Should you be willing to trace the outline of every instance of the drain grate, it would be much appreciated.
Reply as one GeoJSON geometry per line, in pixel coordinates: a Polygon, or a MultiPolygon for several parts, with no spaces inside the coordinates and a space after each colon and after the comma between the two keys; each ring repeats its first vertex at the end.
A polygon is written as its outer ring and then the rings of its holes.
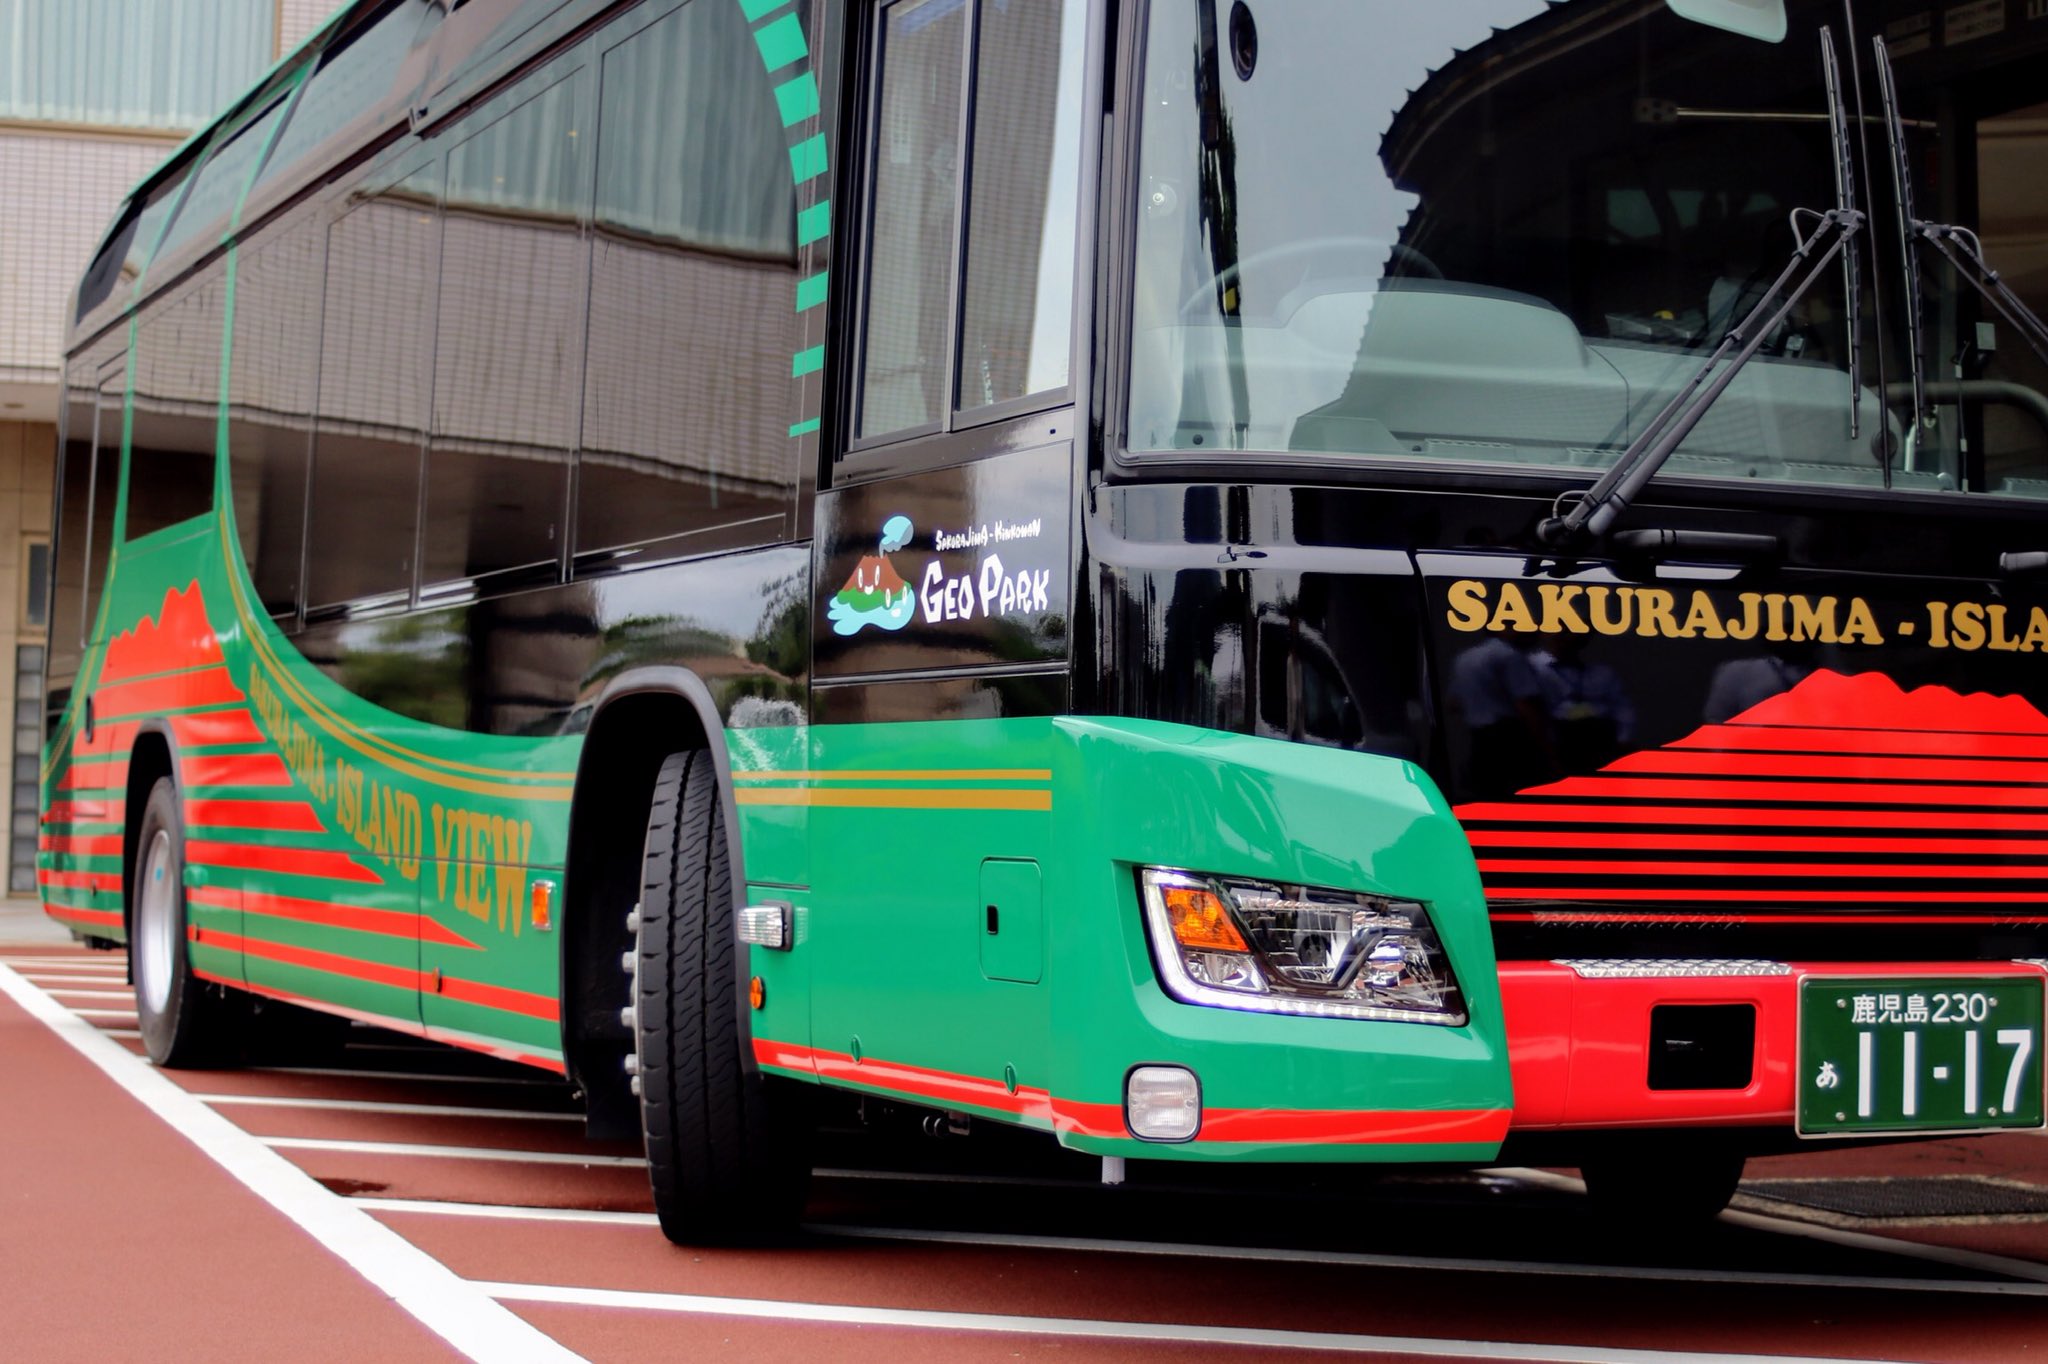
{"type": "Polygon", "coordinates": [[[1790,1179],[1746,1181],[1740,1187],[1744,1194],[1843,1216],[1868,1219],[2048,1215],[2048,1186],[2018,1184],[1976,1176],[1935,1176],[1919,1178],[1790,1179]]]}

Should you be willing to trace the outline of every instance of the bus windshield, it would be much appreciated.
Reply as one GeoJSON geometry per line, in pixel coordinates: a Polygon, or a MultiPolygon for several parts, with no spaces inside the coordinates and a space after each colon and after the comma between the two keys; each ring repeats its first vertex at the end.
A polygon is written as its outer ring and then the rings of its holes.
{"type": "MultiPolygon", "coordinates": [[[[1978,293],[1918,245],[1921,335],[1910,329],[1892,149],[1872,39],[1887,33],[1878,8],[1855,0],[1478,0],[1435,7],[1334,0],[1154,0],[1147,23],[1127,433],[1134,452],[1295,452],[1590,471],[1609,465],[1768,290],[1822,211],[1849,205],[1868,213],[1854,269],[1835,268],[1799,301],[1664,467],[1667,475],[2048,496],[2048,370],[1978,293]],[[1922,416],[1915,418],[1911,360],[1923,356],[1922,416]],[[1852,183],[1838,184],[1836,110],[1852,183]],[[1839,63],[1838,104],[1823,73],[1829,49],[1839,63]]],[[[2034,34],[1902,31],[1891,25],[1912,201],[1924,216],[1976,227],[1995,268],[2045,258],[2011,186],[2039,179],[2041,114],[2008,71],[2034,34]]]]}

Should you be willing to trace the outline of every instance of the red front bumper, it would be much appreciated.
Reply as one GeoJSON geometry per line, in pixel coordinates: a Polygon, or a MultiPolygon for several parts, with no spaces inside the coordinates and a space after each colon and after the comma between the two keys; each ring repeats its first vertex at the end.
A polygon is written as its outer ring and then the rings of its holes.
{"type": "MultiPolygon", "coordinates": [[[[1799,982],[1810,976],[1942,977],[2043,974],[2041,966],[2020,962],[1921,963],[1789,963],[1779,974],[1610,974],[1558,962],[1502,962],[1499,968],[1515,1096],[1513,1130],[1694,1126],[1792,1126],[1793,1120],[1799,982]],[[1757,1010],[1751,1082],[1743,1089],[1650,1089],[1651,1010],[1663,1004],[1748,1004],[1757,1010]]],[[[1672,963],[1672,970],[1698,969],[1698,964],[1672,963]]]]}

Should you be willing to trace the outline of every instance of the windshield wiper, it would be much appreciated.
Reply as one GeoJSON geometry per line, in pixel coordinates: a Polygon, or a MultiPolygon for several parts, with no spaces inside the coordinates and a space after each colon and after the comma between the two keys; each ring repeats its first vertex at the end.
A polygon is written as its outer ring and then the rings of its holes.
{"type": "Polygon", "coordinates": [[[1987,261],[1978,234],[1964,227],[1922,220],[1914,216],[1909,167],[1892,63],[1881,35],[1872,37],[1895,170],[1900,234],[1906,248],[1909,345],[1913,360],[1914,412],[1916,423],[1925,419],[1925,390],[1921,372],[1920,302],[1917,261],[1910,247],[1915,241],[1929,244],[2020,334],[2044,363],[2048,363],[2048,326],[2010,287],[1987,261]]]}
{"type": "MultiPolygon", "coordinates": [[[[1836,256],[1852,250],[1866,216],[1852,205],[1854,189],[1845,109],[1843,105],[1831,32],[1823,25],[1820,34],[1835,164],[1837,203],[1831,210],[1794,209],[1789,217],[1796,247],[1782,270],[1749,313],[1731,330],[1679,391],[1643,429],[1591,489],[1561,495],[1552,514],[1536,525],[1538,540],[1557,548],[1602,536],[1690,434],[1747,363],[1819,281],[1836,256]],[[1811,220],[1812,232],[1801,235],[1800,223],[1811,220]],[[1570,511],[1557,513],[1569,501],[1570,511]]],[[[1845,263],[1851,352],[1851,430],[1854,435],[1860,371],[1856,347],[1860,301],[1856,258],[1852,253],[1845,263]]]]}

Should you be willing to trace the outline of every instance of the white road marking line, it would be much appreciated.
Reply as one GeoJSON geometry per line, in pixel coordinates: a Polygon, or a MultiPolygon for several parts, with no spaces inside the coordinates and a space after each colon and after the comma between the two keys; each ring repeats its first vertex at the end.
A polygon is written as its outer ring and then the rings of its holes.
{"type": "Polygon", "coordinates": [[[89,999],[133,1001],[134,997],[132,991],[106,991],[69,988],[54,986],[39,981],[34,983],[53,996],[68,999],[89,999]]]}
{"type": "MultiPolygon", "coordinates": [[[[1527,1364],[1647,1364],[1681,1360],[1713,1364],[1824,1364],[1814,1357],[1713,1353],[1556,1344],[1514,1343],[1099,1319],[1046,1317],[844,1305],[483,1281],[470,1282],[500,1301],[609,1307],[756,1319],[950,1330],[975,1333],[1132,1340],[1323,1351],[1372,1351],[1454,1359],[1521,1361],[1527,1364]]],[[[1836,1357],[1825,1364],[1855,1364],[1836,1357]]]]}
{"type": "Polygon", "coordinates": [[[519,1076],[503,1077],[309,1066],[265,1066],[245,1068],[250,1073],[270,1073],[358,1079],[414,1081],[429,1083],[453,1083],[531,1085],[565,1088],[565,1083],[558,1079],[548,1079],[519,1076]]]}
{"type": "Polygon", "coordinates": [[[516,1360],[547,1364],[582,1364],[582,1359],[360,1209],[331,1192],[127,1050],[6,968],[0,968],[0,989],[171,1128],[191,1142],[236,1180],[278,1210],[417,1320],[469,1358],[486,1362],[516,1360]]]}
{"type": "Polygon", "coordinates": [[[654,1228],[659,1226],[658,1218],[650,1213],[449,1202],[445,1201],[364,1197],[352,1198],[354,1205],[373,1211],[439,1215],[485,1219],[602,1224],[654,1228]]]}
{"type": "Polygon", "coordinates": [[[276,1149],[354,1152],[363,1154],[465,1159],[521,1163],[552,1164],[598,1167],[645,1168],[647,1162],[642,1157],[591,1155],[557,1152],[539,1152],[433,1144],[386,1142],[294,1137],[258,1137],[262,1143],[276,1149]]]}
{"type": "MultiPolygon", "coordinates": [[[[1749,1229],[1817,1240],[1852,1248],[1926,1261],[2048,1285],[2048,1264],[1960,1249],[1916,1242],[1740,1210],[1730,1209],[1720,1214],[1720,1221],[1749,1229]]],[[[1540,1170],[1521,1168],[1498,1168],[1482,1172],[1555,1189],[1584,1192],[1583,1180],[1540,1170]]]]}
{"type": "Polygon", "coordinates": [[[142,1035],[139,1029],[128,1029],[106,1028],[102,1027],[100,1031],[106,1036],[114,1038],[141,1040],[142,1035]]]}
{"type": "Polygon", "coordinates": [[[2048,1285],[2036,1284],[1895,1277],[1768,1273],[1757,1271],[1643,1267],[1546,1261],[1500,1260],[1249,1247],[1035,1235],[806,1223],[804,1230],[823,1236],[939,1244],[1278,1263],[1328,1264],[1406,1270],[1773,1287],[1803,1287],[1944,1292],[2048,1298],[2048,1285]]]}
{"type": "Polygon", "coordinates": [[[82,1019],[114,1018],[134,1022],[138,1019],[135,1009],[75,1008],[70,1011],[82,1019]]]}
{"type": "Polygon", "coordinates": [[[213,1105],[266,1107],[404,1115],[422,1117],[497,1118],[524,1121],[584,1122],[583,1114],[476,1107],[282,1096],[194,1093],[192,1097],[213,1105]]]}
{"type": "Polygon", "coordinates": [[[0,963],[17,969],[45,967],[86,970],[125,971],[126,965],[124,958],[95,959],[79,954],[17,955],[0,956],[0,963]]]}
{"type": "Polygon", "coordinates": [[[119,971],[99,972],[80,972],[69,970],[41,970],[25,968],[14,968],[26,979],[41,986],[53,982],[66,982],[99,984],[126,983],[126,973],[119,971]]]}

